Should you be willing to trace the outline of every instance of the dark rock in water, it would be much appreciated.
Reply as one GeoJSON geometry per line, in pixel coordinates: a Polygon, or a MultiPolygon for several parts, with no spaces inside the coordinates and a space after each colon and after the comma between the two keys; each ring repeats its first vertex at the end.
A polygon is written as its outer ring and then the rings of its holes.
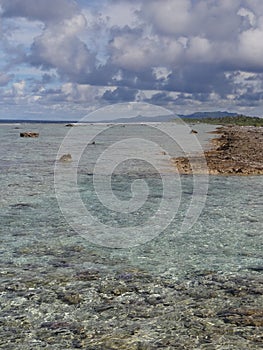
{"type": "Polygon", "coordinates": [[[42,328],[55,329],[63,328],[67,328],[71,327],[71,324],[69,322],[63,321],[56,321],[52,322],[46,322],[42,323],[40,327],[42,328]]]}
{"type": "Polygon", "coordinates": [[[95,270],[84,270],[86,271],[81,271],[76,274],[76,279],[79,280],[84,281],[97,280],[99,277],[99,271],[95,270]]]}
{"type": "Polygon", "coordinates": [[[132,280],[134,276],[132,273],[122,273],[118,275],[117,278],[123,280],[132,280]]]}
{"type": "Polygon", "coordinates": [[[240,308],[236,309],[231,309],[224,311],[218,313],[217,315],[221,318],[222,318],[225,323],[229,323],[244,327],[249,326],[262,327],[263,325],[263,309],[253,309],[243,308],[240,308]]]}
{"type": "Polygon", "coordinates": [[[114,307],[114,305],[110,304],[103,304],[101,305],[95,306],[94,308],[95,312],[101,312],[115,308],[114,307]]]}
{"type": "Polygon", "coordinates": [[[247,269],[258,272],[263,272],[263,266],[252,266],[247,269]]]}
{"type": "Polygon", "coordinates": [[[65,268],[70,267],[70,263],[69,265],[66,261],[55,261],[57,260],[51,262],[51,263],[53,267],[60,268],[65,268]]]}
{"type": "Polygon", "coordinates": [[[28,203],[16,203],[18,204],[13,204],[9,206],[12,208],[17,209],[32,208],[32,205],[28,203]]]}
{"type": "Polygon", "coordinates": [[[61,162],[71,162],[72,160],[72,158],[71,154],[64,154],[66,155],[62,155],[59,160],[61,162]]]}
{"type": "Polygon", "coordinates": [[[36,138],[39,137],[39,133],[35,132],[21,132],[20,134],[20,138],[21,137],[36,138]]]}

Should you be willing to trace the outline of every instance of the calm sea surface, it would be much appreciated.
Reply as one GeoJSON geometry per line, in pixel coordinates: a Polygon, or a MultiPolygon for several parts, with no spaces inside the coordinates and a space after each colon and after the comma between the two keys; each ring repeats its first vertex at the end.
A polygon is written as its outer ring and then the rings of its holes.
{"type": "MultiPolygon", "coordinates": [[[[54,125],[22,124],[18,126],[12,125],[0,125],[0,179],[1,191],[0,214],[1,219],[0,234],[1,243],[0,254],[2,275],[5,280],[7,271],[15,271],[15,276],[31,273],[57,274],[64,268],[69,273],[75,270],[92,267],[108,270],[121,270],[129,267],[143,269],[155,274],[171,275],[178,277],[204,270],[246,273],[248,268],[263,266],[262,251],[263,204],[262,199],[263,177],[210,177],[205,205],[200,216],[190,230],[183,232],[179,229],[193,196],[194,181],[191,176],[177,176],[176,181],[179,201],[176,201],[175,216],[163,231],[139,245],[135,243],[121,249],[114,249],[99,230],[99,225],[93,233],[91,226],[84,235],[75,230],[76,222],[80,225],[85,218],[72,207],[75,218],[73,227],[61,210],[54,184],[54,168],[57,154],[65,136],[74,129],[75,141],[87,134],[86,147],[76,167],[74,160],[76,149],[70,140],[64,148],[73,155],[73,163],[59,164],[59,191],[68,205],[67,210],[74,205],[72,187],[67,177],[73,167],[77,168],[77,187],[83,204],[91,214],[108,227],[116,227],[116,231],[128,226],[136,233],[145,222],[154,216],[159,207],[163,195],[162,175],[173,176],[174,169],[168,157],[183,154],[174,140],[178,140],[182,134],[181,126],[168,128],[173,137],[162,131],[153,129],[149,126],[135,125],[107,127],[99,125],[94,125],[70,128],[58,124],[54,125]],[[135,180],[143,180],[148,186],[146,201],[136,207],[136,200],[146,199],[135,196],[134,203],[135,209],[128,212],[115,211],[101,203],[94,188],[93,173],[97,171],[100,181],[108,182],[109,170],[112,166],[112,161],[115,165],[110,180],[111,188],[116,200],[126,202],[132,198],[132,185],[135,180]],[[19,132],[28,131],[40,131],[39,139],[19,138],[19,132]],[[95,167],[101,154],[100,165],[96,171],[95,167]],[[153,143],[145,146],[144,141],[149,140],[153,143]],[[95,254],[96,258],[91,261],[90,254],[95,254]],[[102,239],[98,241],[95,235],[101,235],[102,239]],[[155,149],[154,142],[162,151],[155,149]],[[108,157],[105,152],[110,152],[112,156],[108,157]],[[119,154],[125,154],[119,159],[119,154]]],[[[205,145],[211,136],[207,132],[215,127],[197,126],[201,145],[205,145]]],[[[152,220],[153,231],[158,226],[158,222],[152,220]]],[[[121,239],[121,234],[117,234],[117,239],[121,239]]]]}

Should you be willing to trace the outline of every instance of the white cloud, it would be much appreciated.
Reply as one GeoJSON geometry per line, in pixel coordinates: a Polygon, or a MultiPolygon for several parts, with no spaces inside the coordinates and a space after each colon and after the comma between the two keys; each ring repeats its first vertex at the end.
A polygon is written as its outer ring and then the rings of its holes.
{"type": "Polygon", "coordinates": [[[238,53],[244,65],[248,65],[249,68],[263,68],[263,59],[262,61],[263,53],[263,16],[258,19],[259,24],[257,28],[250,29],[241,33],[239,39],[239,48],[238,53]]]}
{"type": "Polygon", "coordinates": [[[62,85],[61,90],[62,94],[64,95],[66,100],[70,102],[82,102],[86,103],[91,102],[95,103],[95,98],[98,94],[99,90],[99,88],[88,85],[84,85],[69,83],[67,83],[62,85]]]}
{"type": "Polygon", "coordinates": [[[241,7],[237,13],[238,15],[247,19],[249,23],[250,26],[254,27],[256,24],[256,15],[251,11],[243,7],[241,7]]]}
{"type": "Polygon", "coordinates": [[[107,2],[105,7],[102,10],[102,19],[106,22],[109,27],[123,27],[128,26],[132,28],[136,27],[139,23],[139,21],[137,16],[136,14],[138,10],[139,12],[140,7],[139,3],[135,2],[129,2],[124,0],[124,1],[112,3],[111,2],[107,2]]]}
{"type": "Polygon", "coordinates": [[[167,80],[168,77],[171,72],[171,70],[169,70],[165,67],[154,67],[153,70],[153,74],[157,80],[167,80]]]}
{"type": "Polygon", "coordinates": [[[157,36],[141,36],[136,32],[132,33],[127,33],[115,37],[111,43],[111,57],[113,64],[125,69],[132,70],[136,72],[140,71],[148,67],[153,67],[162,65],[175,66],[181,57],[183,48],[180,42],[169,38],[161,38],[157,36]]]}
{"type": "Polygon", "coordinates": [[[191,0],[162,0],[161,2],[158,0],[152,0],[150,1],[143,2],[142,10],[141,14],[143,18],[147,18],[148,21],[155,27],[158,32],[165,34],[182,34],[188,33],[191,26],[191,16],[190,12],[191,6],[191,0]]]}
{"type": "Polygon", "coordinates": [[[26,82],[25,81],[21,81],[19,82],[13,83],[12,90],[13,96],[18,97],[20,97],[24,95],[24,90],[26,86],[26,82]]]}

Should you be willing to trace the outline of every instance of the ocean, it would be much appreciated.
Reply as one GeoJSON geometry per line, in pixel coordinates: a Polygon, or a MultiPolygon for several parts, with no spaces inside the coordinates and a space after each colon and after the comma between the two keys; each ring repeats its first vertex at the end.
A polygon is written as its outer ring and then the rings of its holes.
{"type": "MultiPolygon", "coordinates": [[[[171,157],[180,156],[194,152],[198,153],[207,146],[215,126],[201,125],[192,126],[199,133],[192,135],[188,126],[170,123],[147,125],[102,125],[98,124],[77,126],[69,128],[62,124],[0,124],[0,179],[1,191],[0,214],[1,220],[0,235],[1,283],[2,313],[0,319],[2,330],[1,349],[59,349],[74,348],[99,349],[156,349],[160,348],[177,349],[173,344],[156,343],[156,339],[169,337],[163,329],[159,335],[156,323],[148,331],[144,317],[141,323],[139,315],[124,322],[124,318],[116,320],[116,306],[111,302],[117,298],[122,305],[129,295],[136,292],[130,290],[114,292],[115,284],[127,287],[131,282],[138,289],[153,288],[143,292],[148,295],[162,295],[158,283],[164,288],[168,287],[160,280],[188,287],[195,281],[195,288],[204,283],[196,280],[202,276],[228,276],[224,282],[241,286],[243,282],[234,282],[230,278],[255,279],[259,283],[263,267],[262,246],[263,209],[262,194],[263,176],[237,177],[233,176],[179,175],[171,161],[171,157]],[[118,338],[117,344],[101,336],[124,328],[122,321],[126,325],[141,324],[144,332],[118,338]],[[109,307],[105,320],[102,312],[91,307],[92,300],[96,306],[107,303],[109,307]],[[18,135],[23,131],[39,131],[39,138],[22,138],[18,135]],[[80,331],[73,327],[77,323],[82,324],[88,335],[82,337],[80,331]],[[73,161],[58,161],[63,154],[71,154],[73,161]],[[65,298],[66,293],[80,295],[80,299],[65,298]],[[98,299],[98,293],[104,293],[104,301],[98,299]],[[99,326],[90,325],[96,318],[99,326]],[[106,291],[99,292],[107,282],[106,291]]],[[[262,345],[257,335],[257,342],[239,335],[213,339],[212,343],[198,343],[197,336],[188,335],[189,345],[184,337],[185,327],[177,338],[178,349],[209,349],[208,344],[214,349],[256,349],[262,345]]],[[[162,316],[170,310],[171,304],[163,304],[162,316]]],[[[188,293],[189,311],[193,307],[188,293]]],[[[224,294],[220,300],[228,300],[224,294]]],[[[189,326],[191,333],[195,327],[189,326]]]]}

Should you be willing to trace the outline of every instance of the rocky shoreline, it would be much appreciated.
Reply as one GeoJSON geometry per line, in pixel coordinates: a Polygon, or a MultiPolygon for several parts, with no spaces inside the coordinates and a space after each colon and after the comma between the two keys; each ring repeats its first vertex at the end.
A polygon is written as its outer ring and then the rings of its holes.
{"type": "Polygon", "coordinates": [[[204,160],[203,155],[190,155],[187,157],[179,157],[172,160],[176,166],[180,174],[192,174],[193,172],[196,174],[208,173],[211,175],[263,175],[263,127],[243,126],[221,126],[216,129],[215,134],[219,134],[219,136],[211,140],[212,148],[203,152],[207,163],[207,170],[201,165],[204,160]]]}

